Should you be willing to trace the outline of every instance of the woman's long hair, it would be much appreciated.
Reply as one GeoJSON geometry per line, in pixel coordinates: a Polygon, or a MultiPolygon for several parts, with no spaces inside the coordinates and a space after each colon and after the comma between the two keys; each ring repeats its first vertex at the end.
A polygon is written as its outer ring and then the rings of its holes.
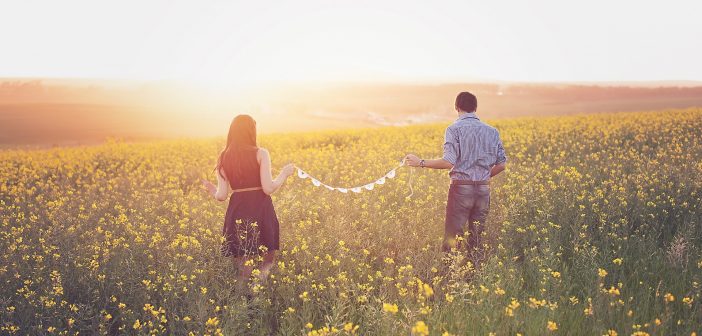
{"type": "Polygon", "coordinates": [[[256,122],[250,115],[238,115],[232,120],[229,130],[225,147],[220,154],[216,168],[217,172],[229,181],[230,185],[235,181],[242,179],[245,172],[255,170],[258,165],[256,157],[257,148],[256,133],[256,122]]]}

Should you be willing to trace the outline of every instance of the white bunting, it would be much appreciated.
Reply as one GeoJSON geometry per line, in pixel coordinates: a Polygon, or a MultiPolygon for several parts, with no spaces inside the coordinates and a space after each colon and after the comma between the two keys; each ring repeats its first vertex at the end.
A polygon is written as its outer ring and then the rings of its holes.
{"type": "Polygon", "coordinates": [[[313,186],[318,187],[322,186],[329,190],[334,191],[338,191],[342,193],[348,193],[350,189],[354,193],[361,193],[364,189],[369,191],[374,189],[376,185],[380,185],[385,184],[387,178],[391,179],[396,177],[396,170],[401,167],[405,165],[403,161],[402,163],[393,169],[389,171],[383,176],[373,182],[364,185],[353,187],[334,187],[324,183],[308,174],[308,173],[299,168],[296,167],[298,177],[302,179],[310,179],[313,186]]]}

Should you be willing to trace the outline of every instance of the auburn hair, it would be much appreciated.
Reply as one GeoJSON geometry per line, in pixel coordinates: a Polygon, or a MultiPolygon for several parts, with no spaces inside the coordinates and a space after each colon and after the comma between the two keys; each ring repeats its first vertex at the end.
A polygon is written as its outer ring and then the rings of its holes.
{"type": "Polygon", "coordinates": [[[228,181],[230,185],[237,180],[242,179],[244,172],[249,171],[255,171],[258,166],[256,155],[258,148],[257,144],[256,123],[254,119],[248,115],[238,115],[232,121],[229,130],[225,147],[220,153],[217,164],[215,168],[218,173],[228,181]]]}

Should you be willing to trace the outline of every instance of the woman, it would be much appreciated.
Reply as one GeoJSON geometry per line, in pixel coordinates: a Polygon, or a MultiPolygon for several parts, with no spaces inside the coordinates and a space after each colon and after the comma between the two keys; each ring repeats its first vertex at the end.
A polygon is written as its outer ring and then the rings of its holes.
{"type": "Polygon", "coordinates": [[[217,179],[217,186],[208,181],[202,181],[209,194],[219,201],[224,201],[231,194],[224,222],[224,234],[226,241],[222,249],[225,256],[232,257],[240,272],[240,279],[245,280],[249,278],[252,272],[253,262],[247,262],[252,256],[263,254],[263,262],[260,268],[262,280],[266,278],[274,264],[275,253],[279,248],[279,224],[270,195],[279,189],[294,171],[293,164],[287,164],[276,178],[272,178],[270,157],[267,149],[257,147],[256,136],[256,124],[253,118],[247,115],[238,115],[231,123],[225,148],[220,154],[215,170],[217,179]]]}

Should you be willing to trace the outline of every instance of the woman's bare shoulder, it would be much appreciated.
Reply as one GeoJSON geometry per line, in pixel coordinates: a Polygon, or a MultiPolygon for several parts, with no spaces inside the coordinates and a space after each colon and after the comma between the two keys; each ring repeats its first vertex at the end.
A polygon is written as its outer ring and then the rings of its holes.
{"type": "Polygon", "coordinates": [[[270,155],[267,149],[263,148],[264,147],[260,147],[257,149],[257,153],[256,155],[259,162],[263,159],[269,157],[270,155]]]}

